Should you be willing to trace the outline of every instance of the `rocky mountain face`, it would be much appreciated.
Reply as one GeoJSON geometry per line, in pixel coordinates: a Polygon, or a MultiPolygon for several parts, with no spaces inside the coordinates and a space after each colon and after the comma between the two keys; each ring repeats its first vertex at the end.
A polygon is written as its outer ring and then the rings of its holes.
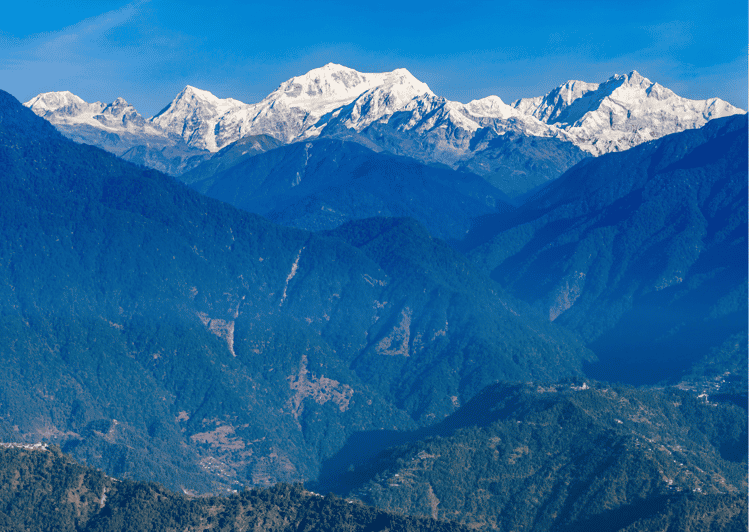
{"type": "Polygon", "coordinates": [[[246,136],[268,135],[285,144],[321,136],[359,142],[372,149],[477,172],[510,195],[520,195],[556,177],[587,154],[597,155],[623,150],[670,133],[700,127],[711,119],[744,112],[719,99],[695,101],[682,98],[635,72],[615,76],[601,84],[570,81],[542,97],[523,99],[508,105],[495,95],[465,104],[442,99],[404,69],[375,74],[363,73],[339,65],[329,64],[285,82],[260,102],[249,105],[230,98],[220,99],[210,93],[188,86],[158,115],[144,122],[132,109],[115,120],[107,120],[104,108],[120,109],[124,102],[89,104],[68,93],[45,93],[24,104],[56,125],[66,135],[123,155],[131,148],[130,159],[178,175],[194,166],[199,160],[246,136]],[[488,150],[487,139],[508,135],[543,139],[546,164],[537,164],[538,150],[513,150],[513,157],[504,157],[503,150],[488,150]]]}
{"type": "Polygon", "coordinates": [[[463,248],[503,286],[533,306],[548,319],[578,331],[600,356],[600,363],[588,369],[599,378],[651,384],[667,378],[674,383],[698,365],[710,372],[704,361],[717,357],[724,361],[721,368],[745,379],[747,291],[747,117],[737,116],[709,122],[706,126],[665,137],[624,152],[588,159],[574,167],[515,212],[486,218],[470,235],[463,248]]]}
{"type": "Polygon", "coordinates": [[[38,115],[46,119],[67,137],[77,142],[94,145],[113,153],[126,160],[174,175],[179,174],[193,167],[210,156],[211,152],[201,148],[195,148],[184,142],[179,134],[166,131],[152,120],[145,120],[134,108],[121,98],[108,105],[100,102],[88,103],[68,91],[43,93],[24,104],[38,115]]]}
{"type": "Polygon", "coordinates": [[[573,143],[585,151],[596,155],[625,150],[637,145],[677,132],[700,127],[709,120],[744,112],[717,98],[697,101],[680,97],[670,90],[633,71],[626,75],[616,75],[600,85],[571,80],[542,97],[517,100],[512,107],[525,115],[529,115],[563,131],[571,138],[573,143]]]}
{"type": "Polygon", "coordinates": [[[354,441],[325,466],[320,489],[332,489],[389,510],[455,520],[475,529],[549,531],[596,531],[717,530],[740,530],[747,525],[746,495],[747,433],[746,408],[715,401],[710,394],[699,395],[675,388],[637,389],[577,381],[552,384],[497,384],[488,387],[441,423],[409,434],[369,435],[368,442],[391,440],[381,451],[365,457],[366,442],[354,441]]]}
{"type": "Polygon", "coordinates": [[[178,94],[172,102],[149,121],[166,133],[177,136],[189,146],[214,152],[218,150],[215,131],[220,127],[218,121],[222,116],[245,106],[242,102],[230,98],[221,99],[208,92],[188,85],[185,89],[178,94]]]}
{"type": "Polygon", "coordinates": [[[334,454],[355,431],[416,428],[443,418],[494,380],[546,378],[580,374],[582,362],[593,358],[573,334],[533,316],[462,256],[411,220],[379,218],[352,222],[326,234],[314,234],[280,226],[207,197],[158,172],[133,165],[95,147],[73,143],[4,92],[0,95],[0,222],[4,228],[0,244],[0,384],[0,440],[35,442],[45,439],[119,478],[131,476],[204,492],[228,486],[314,478],[323,460],[334,454]]]}

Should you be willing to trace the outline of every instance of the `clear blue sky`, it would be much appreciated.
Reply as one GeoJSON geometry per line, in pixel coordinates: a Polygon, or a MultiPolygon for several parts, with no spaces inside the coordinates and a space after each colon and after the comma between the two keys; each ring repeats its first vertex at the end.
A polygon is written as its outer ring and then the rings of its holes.
{"type": "Polygon", "coordinates": [[[162,108],[187,84],[250,103],[260,100],[286,79],[333,61],[367,73],[405,67],[442,97],[465,102],[495,93],[508,103],[521,97],[542,95],[570,78],[600,83],[615,73],[637,71],[688,98],[720,97],[746,110],[747,106],[747,0],[685,1],[628,0],[623,2],[526,0],[522,2],[367,1],[360,4],[335,0],[262,2],[141,0],[132,2],[109,0],[35,0],[4,7],[0,27],[0,87],[24,102],[40,92],[68,89],[88,101],[110,102],[121,95],[148,118],[162,108]]]}

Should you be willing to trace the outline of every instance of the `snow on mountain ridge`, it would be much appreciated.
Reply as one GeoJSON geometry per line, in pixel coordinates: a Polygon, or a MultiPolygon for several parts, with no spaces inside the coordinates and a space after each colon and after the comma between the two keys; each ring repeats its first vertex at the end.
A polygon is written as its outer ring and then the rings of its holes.
{"type": "Polygon", "coordinates": [[[52,123],[66,123],[70,121],[75,122],[78,117],[88,115],[92,116],[102,111],[106,106],[100,102],[89,103],[69,91],[60,91],[56,92],[51,92],[41,93],[24,104],[38,115],[46,119],[52,123]]]}
{"type": "Polygon", "coordinates": [[[671,90],[642,76],[635,70],[628,74],[613,76],[593,90],[574,100],[547,122],[565,130],[579,147],[595,155],[615,151],[621,151],[642,143],[679,131],[701,127],[709,120],[744,112],[724,101],[716,99],[702,100],[692,100],[678,96],[671,90]]]}
{"type": "Polygon", "coordinates": [[[571,80],[551,91],[546,95],[532,98],[523,98],[512,103],[511,107],[517,110],[520,114],[532,116],[544,122],[554,121],[561,112],[561,111],[586,94],[598,90],[599,84],[595,83],[588,83],[576,80],[571,80]]]}
{"type": "Polygon", "coordinates": [[[294,77],[281,84],[278,89],[270,94],[261,102],[282,101],[289,107],[301,107],[311,112],[324,114],[352,101],[365,92],[379,86],[391,86],[407,84],[414,85],[421,85],[424,93],[431,93],[427,86],[415,78],[405,69],[397,69],[391,72],[381,73],[361,73],[353,69],[332,63],[328,63],[324,66],[310,71],[302,76],[294,77]]]}
{"type": "Polygon", "coordinates": [[[471,115],[479,117],[498,118],[505,119],[520,114],[510,105],[506,104],[497,96],[492,95],[484,98],[468,102],[464,107],[471,115]]]}
{"type": "Polygon", "coordinates": [[[50,122],[63,134],[74,141],[94,145],[135,163],[149,166],[172,175],[176,175],[198,164],[210,152],[186,146],[179,137],[171,134],[158,125],[146,120],[124,98],[118,98],[110,104],[104,104],[100,102],[88,103],[68,91],[63,91],[56,93],[43,93],[25,103],[34,113],[50,122]]]}
{"type": "Polygon", "coordinates": [[[46,119],[56,126],[79,127],[89,126],[110,133],[118,133],[126,131],[130,133],[155,136],[163,136],[163,132],[146,123],[142,116],[127,101],[120,97],[110,104],[104,104],[100,102],[89,103],[68,91],[42,93],[24,104],[36,114],[46,119]]]}
{"type": "MultiPolygon", "coordinates": [[[[358,95],[356,99],[336,113],[335,121],[345,127],[359,132],[373,123],[380,121],[388,121],[394,113],[407,109],[409,104],[419,101],[430,101],[434,99],[445,100],[438,97],[429,89],[427,85],[419,81],[404,69],[398,69],[384,76],[381,83],[358,95]]],[[[326,124],[316,125],[321,130],[326,124]]]]}
{"type": "MultiPolygon", "coordinates": [[[[119,99],[108,106],[98,102],[91,105],[69,92],[43,93],[26,103],[34,112],[54,123],[73,127],[85,125],[113,132],[124,130],[137,134],[179,139],[192,149],[215,151],[248,135],[267,134],[286,143],[315,137],[327,131],[347,136],[346,130],[362,134],[370,127],[390,129],[396,137],[414,137],[403,153],[426,161],[437,161],[453,165],[472,154],[471,139],[483,128],[500,135],[510,131],[529,136],[557,137],[595,155],[622,150],[667,134],[704,125],[709,119],[744,112],[721,100],[687,100],[634,71],[624,75],[615,75],[600,84],[571,80],[540,97],[520,99],[508,105],[495,95],[462,104],[437,96],[405,68],[383,73],[362,73],[341,65],[330,63],[283,82],[259,103],[247,104],[231,98],[221,99],[209,92],[188,85],[156,116],[146,121],[124,100],[119,99]],[[419,153],[409,153],[418,147],[419,153]]],[[[386,149],[397,149],[394,136],[386,149]]]]}
{"type": "MultiPolygon", "coordinates": [[[[260,102],[233,110],[220,118],[217,128],[216,147],[221,147],[248,135],[268,134],[286,143],[305,138],[317,137],[333,112],[347,106],[368,92],[376,91],[382,101],[387,101],[384,112],[392,109],[395,101],[399,105],[419,95],[434,95],[427,85],[419,81],[404,68],[384,73],[361,73],[343,66],[330,63],[301,76],[292,78],[283,83],[279,87],[260,102]]],[[[373,116],[371,107],[367,116],[370,123],[381,117],[381,113],[373,116]]]]}
{"type": "Polygon", "coordinates": [[[108,128],[116,129],[121,126],[127,129],[139,129],[144,128],[146,124],[144,119],[124,98],[118,97],[114,102],[106,106],[102,109],[100,114],[96,114],[92,118],[108,128]]]}
{"type": "Polygon", "coordinates": [[[187,85],[174,99],[171,103],[148,121],[164,131],[179,137],[188,145],[197,148],[217,151],[215,129],[222,116],[232,111],[248,105],[232,98],[221,99],[209,92],[187,85]]]}

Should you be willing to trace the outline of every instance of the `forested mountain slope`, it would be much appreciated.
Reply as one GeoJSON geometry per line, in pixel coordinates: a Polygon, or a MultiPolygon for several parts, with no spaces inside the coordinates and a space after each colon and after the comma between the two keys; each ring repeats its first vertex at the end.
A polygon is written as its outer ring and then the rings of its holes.
{"type": "Polygon", "coordinates": [[[745,115],[713,120],[700,129],[680,132],[620,153],[584,160],[542,191],[516,212],[487,218],[477,226],[464,244],[472,259],[513,294],[532,305],[548,319],[577,330],[599,356],[600,364],[590,369],[592,375],[603,379],[654,383],[666,378],[674,382],[698,365],[714,373],[730,372],[746,376],[747,290],[747,119],[745,115]]]}
{"type": "Polygon", "coordinates": [[[493,530],[565,531],[674,530],[740,530],[746,526],[747,408],[714,401],[713,396],[675,389],[638,389],[571,381],[553,384],[497,384],[488,387],[440,424],[400,436],[400,443],[362,461],[354,448],[348,450],[348,461],[339,461],[322,480],[321,488],[331,488],[383,508],[414,514],[453,519],[468,525],[493,530]]]}
{"type": "Polygon", "coordinates": [[[335,453],[355,431],[412,428],[441,419],[496,379],[530,379],[579,374],[590,353],[560,328],[529,317],[491,280],[416,224],[363,221],[354,226],[381,245],[375,254],[351,244],[351,234],[318,235],[282,227],[201,195],[166,175],[129,164],[96,148],[72,143],[5,93],[0,93],[0,366],[1,440],[34,442],[45,439],[116,476],[157,480],[171,487],[207,491],[238,484],[314,478],[323,459],[335,453]],[[391,267],[387,260],[396,255],[411,259],[406,270],[391,267]]]}
{"type": "MultiPolygon", "coordinates": [[[[280,224],[308,230],[332,229],[347,221],[377,216],[398,217],[409,216],[423,224],[433,236],[446,239],[462,239],[470,228],[472,220],[478,216],[512,209],[507,196],[475,174],[428,166],[414,160],[385,153],[376,153],[356,143],[324,139],[279,147],[258,155],[245,155],[242,161],[217,172],[206,171],[214,164],[227,158],[223,151],[181,179],[207,195],[248,211],[263,215],[280,224]]],[[[232,145],[228,150],[236,151],[232,145]]]]}
{"type": "Polygon", "coordinates": [[[58,532],[107,532],[178,531],[182,532],[233,531],[283,532],[324,530],[430,532],[458,532],[466,529],[456,524],[393,514],[332,496],[324,497],[304,490],[301,485],[278,484],[274,488],[246,490],[229,496],[196,498],[170,492],[159,485],[134,481],[120,481],[76,462],[55,448],[4,448],[0,447],[0,530],[4,532],[33,532],[51,530],[58,532]]]}

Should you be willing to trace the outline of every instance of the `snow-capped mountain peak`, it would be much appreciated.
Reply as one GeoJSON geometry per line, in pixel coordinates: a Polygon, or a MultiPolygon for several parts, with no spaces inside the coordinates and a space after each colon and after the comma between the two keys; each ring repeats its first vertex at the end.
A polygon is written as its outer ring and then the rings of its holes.
{"type": "Polygon", "coordinates": [[[34,109],[38,109],[53,110],[73,104],[81,104],[86,102],[69,91],[57,91],[55,92],[51,92],[41,93],[24,104],[28,107],[34,109]]]}
{"type": "Polygon", "coordinates": [[[243,102],[230,98],[222,99],[205,90],[198,89],[192,86],[188,85],[172,100],[172,102],[149,120],[155,123],[170,123],[176,119],[180,119],[180,115],[193,112],[197,109],[207,110],[209,109],[214,113],[221,115],[235,108],[245,106],[243,102]]]}
{"type": "Polygon", "coordinates": [[[633,71],[626,75],[616,75],[611,77],[609,81],[602,85],[609,83],[616,86],[611,92],[612,96],[615,92],[618,98],[626,100],[629,99],[641,100],[645,98],[652,100],[662,101],[671,98],[675,98],[684,101],[671,90],[655,82],[653,82],[641,75],[637,71],[633,71]]]}
{"type": "Polygon", "coordinates": [[[492,95],[484,98],[471,101],[465,105],[465,109],[473,116],[477,117],[498,118],[505,119],[518,114],[511,106],[503,102],[500,97],[492,95]]]}
{"type": "Polygon", "coordinates": [[[102,109],[100,114],[94,115],[93,119],[110,128],[115,128],[121,125],[127,129],[133,127],[142,128],[145,124],[145,120],[136,110],[133,106],[128,103],[124,98],[118,97],[114,102],[106,106],[102,109]]]}
{"type": "Polygon", "coordinates": [[[382,78],[382,82],[378,85],[391,87],[394,86],[408,87],[416,93],[423,95],[436,96],[429,88],[427,84],[417,79],[411,72],[404,68],[400,68],[392,71],[381,74],[382,78]]]}
{"type": "Polygon", "coordinates": [[[674,95],[671,91],[649,80],[634,70],[627,74],[617,74],[602,83],[589,83],[577,80],[570,80],[549,92],[544,97],[526,98],[513,102],[512,107],[523,114],[532,116],[548,124],[574,124],[588,113],[597,109],[608,96],[623,101],[636,100],[651,96],[657,99],[664,99],[674,95]],[[618,96],[612,96],[615,92],[618,96]]]}
{"type": "Polygon", "coordinates": [[[186,85],[184,89],[179,93],[178,97],[184,98],[191,97],[201,98],[209,101],[214,101],[220,99],[214,95],[210,91],[199,89],[190,85],[186,85]]]}
{"type": "Polygon", "coordinates": [[[330,63],[288,80],[260,102],[230,112],[220,119],[215,144],[219,148],[247,135],[267,134],[285,142],[290,142],[303,138],[315,137],[334,115],[342,114],[353,102],[363,99],[367,94],[379,104],[367,107],[368,111],[357,117],[366,115],[367,124],[376,120],[419,95],[433,95],[428,86],[417,79],[404,68],[382,73],[362,73],[341,65],[330,63]]]}
{"type": "Polygon", "coordinates": [[[119,117],[126,114],[133,113],[137,114],[140,116],[132,105],[127,102],[124,98],[118,97],[115,101],[110,104],[106,105],[102,111],[102,114],[106,114],[119,117]]]}
{"type": "Polygon", "coordinates": [[[588,94],[598,90],[600,84],[594,83],[588,83],[577,80],[571,80],[554,89],[544,96],[531,98],[525,98],[513,102],[512,107],[522,114],[532,116],[543,122],[549,123],[553,123],[557,122],[560,114],[574,102],[579,100],[588,94]]]}
{"type": "Polygon", "coordinates": [[[610,82],[621,81],[621,86],[632,87],[647,89],[656,84],[635,70],[633,70],[627,74],[615,74],[607,81],[610,82]]]}
{"type": "Polygon", "coordinates": [[[287,80],[260,102],[249,105],[233,99],[221,99],[209,92],[188,86],[163,110],[149,121],[170,134],[179,136],[190,146],[215,151],[247,135],[256,134],[268,134],[287,143],[303,136],[316,136],[315,124],[325,115],[350,103],[365,92],[381,87],[390,94],[390,101],[402,103],[420,94],[432,94],[427,85],[419,81],[405,69],[382,73],[362,73],[347,67],[333,63],[328,64],[287,80]]]}
{"type": "Polygon", "coordinates": [[[294,77],[285,82],[261,102],[279,102],[289,107],[297,107],[321,115],[351,102],[365,92],[376,87],[386,86],[396,90],[402,88],[406,91],[413,91],[432,94],[427,85],[419,81],[407,70],[403,68],[384,73],[361,73],[353,69],[333,63],[328,63],[322,67],[314,69],[301,76],[294,77]]]}
{"type": "Polygon", "coordinates": [[[430,89],[426,83],[420,81],[405,68],[401,68],[390,72],[382,74],[381,82],[376,86],[404,101],[417,97],[437,97],[430,89]]]}
{"type": "Polygon", "coordinates": [[[634,70],[627,74],[618,74],[599,84],[571,80],[541,97],[522,99],[513,103],[512,107],[521,114],[535,118],[554,127],[582,149],[596,155],[612,151],[619,151],[674,132],[700,127],[711,119],[738,113],[743,111],[721,100],[690,100],[679,96],[669,89],[652,81],[634,70]]]}
{"type": "Polygon", "coordinates": [[[320,119],[310,125],[299,137],[308,138],[319,135],[322,130],[329,126],[334,129],[338,127],[360,131],[376,122],[388,122],[394,113],[407,110],[416,101],[422,102],[426,100],[440,99],[431,91],[427,85],[416,78],[405,67],[390,72],[369,74],[361,74],[363,80],[356,88],[362,92],[347,101],[342,99],[337,105],[328,105],[316,108],[314,115],[320,119]]]}
{"type": "MultiPolygon", "coordinates": [[[[58,91],[42,93],[23,104],[39,116],[61,120],[65,117],[69,118],[78,116],[87,112],[96,113],[100,111],[106,106],[100,102],[96,102],[91,104],[69,91],[58,91]]],[[[49,121],[55,123],[54,119],[49,121]]]]}
{"type": "Polygon", "coordinates": [[[248,107],[243,102],[230,98],[222,99],[205,90],[198,89],[188,84],[174,99],[171,103],[148,121],[170,134],[181,137],[185,143],[192,147],[214,151],[218,149],[215,136],[215,128],[222,116],[234,110],[248,107]]]}

